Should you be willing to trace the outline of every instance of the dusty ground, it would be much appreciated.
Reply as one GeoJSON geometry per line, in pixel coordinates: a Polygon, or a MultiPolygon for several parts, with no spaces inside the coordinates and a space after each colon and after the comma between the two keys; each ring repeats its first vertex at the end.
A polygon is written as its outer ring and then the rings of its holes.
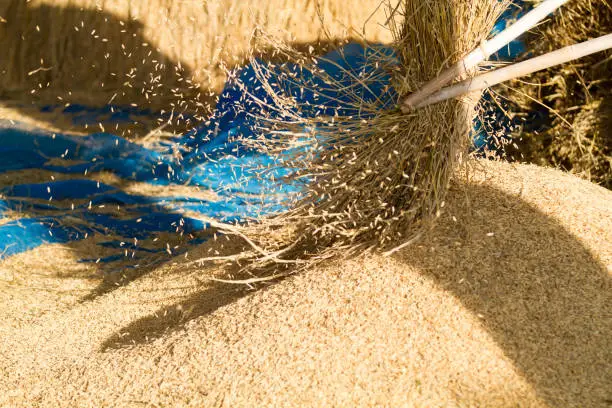
{"type": "MultiPolygon", "coordinates": [[[[557,407],[609,407],[612,402],[612,210],[612,192],[552,169],[479,161],[470,180],[455,187],[438,226],[418,244],[386,259],[376,255],[334,262],[274,284],[253,288],[215,283],[206,279],[220,272],[221,266],[205,268],[186,265],[183,258],[170,260],[167,265],[143,274],[129,283],[100,289],[99,271],[73,262],[74,253],[87,248],[49,247],[7,259],[0,266],[0,406],[280,406],[557,407]]],[[[220,246],[220,241],[202,246],[189,260],[220,246]]]]}

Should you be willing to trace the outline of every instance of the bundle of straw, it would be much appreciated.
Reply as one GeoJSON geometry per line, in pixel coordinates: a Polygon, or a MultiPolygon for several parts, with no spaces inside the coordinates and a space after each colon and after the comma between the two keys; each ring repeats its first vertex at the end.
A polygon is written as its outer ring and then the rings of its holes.
{"type": "MultiPolygon", "coordinates": [[[[277,106],[287,106],[282,126],[292,123],[312,132],[297,133],[294,145],[309,145],[283,165],[298,169],[294,177],[308,180],[302,196],[288,212],[247,225],[233,227],[215,225],[225,233],[241,235],[253,249],[246,254],[254,261],[249,265],[284,264],[310,264],[319,259],[371,249],[383,249],[388,255],[408,244],[421,234],[441,212],[452,175],[467,150],[478,95],[471,101],[449,100],[406,114],[397,108],[402,98],[433,78],[443,69],[458,61],[485,40],[509,1],[437,0],[404,0],[398,5],[386,3],[389,14],[388,25],[395,39],[394,48],[399,64],[390,63],[391,57],[373,50],[367,57],[379,70],[359,77],[348,71],[358,86],[349,86],[343,81],[325,77],[311,61],[310,71],[321,75],[321,82],[345,94],[350,106],[327,118],[302,116],[299,112],[310,107],[291,106],[292,98],[273,84],[268,84],[277,106]],[[380,69],[391,75],[390,97],[393,101],[363,98],[368,88],[380,82],[380,69]]],[[[272,154],[287,152],[287,137],[280,140],[272,137],[259,140],[261,148],[272,154]]],[[[307,55],[287,52],[305,67],[312,59],[307,55]]],[[[268,120],[267,132],[278,123],[268,120]]],[[[298,88],[308,88],[310,83],[301,83],[298,88]]],[[[309,89],[316,94],[321,89],[309,89]]]]}

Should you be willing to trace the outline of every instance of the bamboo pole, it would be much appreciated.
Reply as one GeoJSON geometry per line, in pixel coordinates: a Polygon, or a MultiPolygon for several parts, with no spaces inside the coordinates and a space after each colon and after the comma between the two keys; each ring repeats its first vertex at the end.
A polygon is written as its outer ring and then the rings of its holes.
{"type": "Polygon", "coordinates": [[[472,92],[476,91],[480,91],[491,86],[545,69],[612,48],[612,34],[608,34],[603,36],[577,44],[572,45],[525,61],[502,68],[468,79],[456,84],[440,90],[419,103],[415,108],[419,108],[472,92]]]}
{"type": "Polygon", "coordinates": [[[484,42],[477,48],[460,61],[444,71],[437,77],[425,84],[422,88],[408,96],[404,101],[401,108],[404,113],[407,113],[429,96],[440,89],[451,81],[465,74],[485,60],[491,55],[533,27],[569,0],[546,0],[538,6],[490,40],[484,42]]]}

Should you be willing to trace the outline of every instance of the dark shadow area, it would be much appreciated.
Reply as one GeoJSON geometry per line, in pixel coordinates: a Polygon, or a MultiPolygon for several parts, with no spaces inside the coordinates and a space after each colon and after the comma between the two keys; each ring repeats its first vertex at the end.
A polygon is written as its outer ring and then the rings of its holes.
{"type": "MultiPolygon", "coordinates": [[[[555,220],[523,201],[520,196],[513,196],[490,187],[471,185],[453,189],[447,210],[436,229],[415,247],[400,252],[395,258],[407,265],[416,266],[457,298],[476,315],[482,316],[482,324],[541,397],[552,406],[608,406],[612,396],[609,392],[612,381],[612,321],[609,314],[612,301],[611,280],[605,268],[580,241],[555,220]]],[[[188,321],[211,314],[217,309],[270,285],[251,288],[214,283],[184,301],[135,321],[105,341],[102,350],[147,343],[166,334],[183,328],[188,321]]]]}
{"type": "Polygon", "coordinates": [[[119,332],[106,339],[100,347],[102,352],[129,346],[149,343],[157,339],[183,329],[189,321],[213,313],[219,308],[230,304],[256,291],[264,289],[280,281],[279,280],[253,286],[224,283],[213,281],[202,290],[177,304],[159,309],[155,313],[135,321],[125,327],[119,332]]]}
{"type": "Polygon", "coordinates": [[[112,349],[120,348],[124,346],[141,344],[153,341],[172,332],[180,329],[189,321],[197,317],[206,315],[247,295],[250,290],[245,286],[241,285],[221,284],[213,283],[208,289],[178,304],[160,309],[154,314],[136,321],[121,330],[122,331],[107,339],[99,348],[103,352],[112,349]]]}
{"type": "MultiPolygon", "coordinates": [[[[176,262],[176,257],[166,254],[161,253],[138,261],[137,266],[132,265],[122,266],[115,263],[101,263],[97,264],[101,279],[94,289],[90,290],[87,294],[80,298],[80,302],[88,302],[112,292],[117,289],[127,285],[132,282],[170,263],[176,262]]],[[[171,243],[175,246],[175,244],[181,245],[188,251],[192,245],[184,240],[176,239],[171,243]]],[[[211,237],[214,232],[210,230],[197,235],[202,239],[207,239],[211,237]]],[[[86,254],[77,252],[78,255],[85,256],[86,254]]]]}

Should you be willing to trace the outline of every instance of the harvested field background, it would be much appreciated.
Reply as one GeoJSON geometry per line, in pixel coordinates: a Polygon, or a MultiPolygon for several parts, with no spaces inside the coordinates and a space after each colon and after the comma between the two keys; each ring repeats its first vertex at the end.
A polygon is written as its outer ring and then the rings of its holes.
{"type": "Polygon", "coordinates": [[[198,110],[197,103],[206,103],[210,92],[219,92],[225,81],[225,70],[243,62],[248,53],[249,42],[256,27],[301,47],[320,46],[360,36],[366,23],[368,41],[389,41],[391,36],[380,24],[385,22],[382,10],[372,15],[377,9],[379,0],[313,1],[277,0],[220,0],[212,1],[188,0],[0,0],[0,47],[7,53],[0,61],[0,95],[19,96],[26,90],[29,98],[58,103],[73,102],[103,104],[112,99],[115,104],[136,104],[142,108],[188,110],[198,110]],[[324,18],[325,26],[320,23],[319,14],[324,18]]]}

